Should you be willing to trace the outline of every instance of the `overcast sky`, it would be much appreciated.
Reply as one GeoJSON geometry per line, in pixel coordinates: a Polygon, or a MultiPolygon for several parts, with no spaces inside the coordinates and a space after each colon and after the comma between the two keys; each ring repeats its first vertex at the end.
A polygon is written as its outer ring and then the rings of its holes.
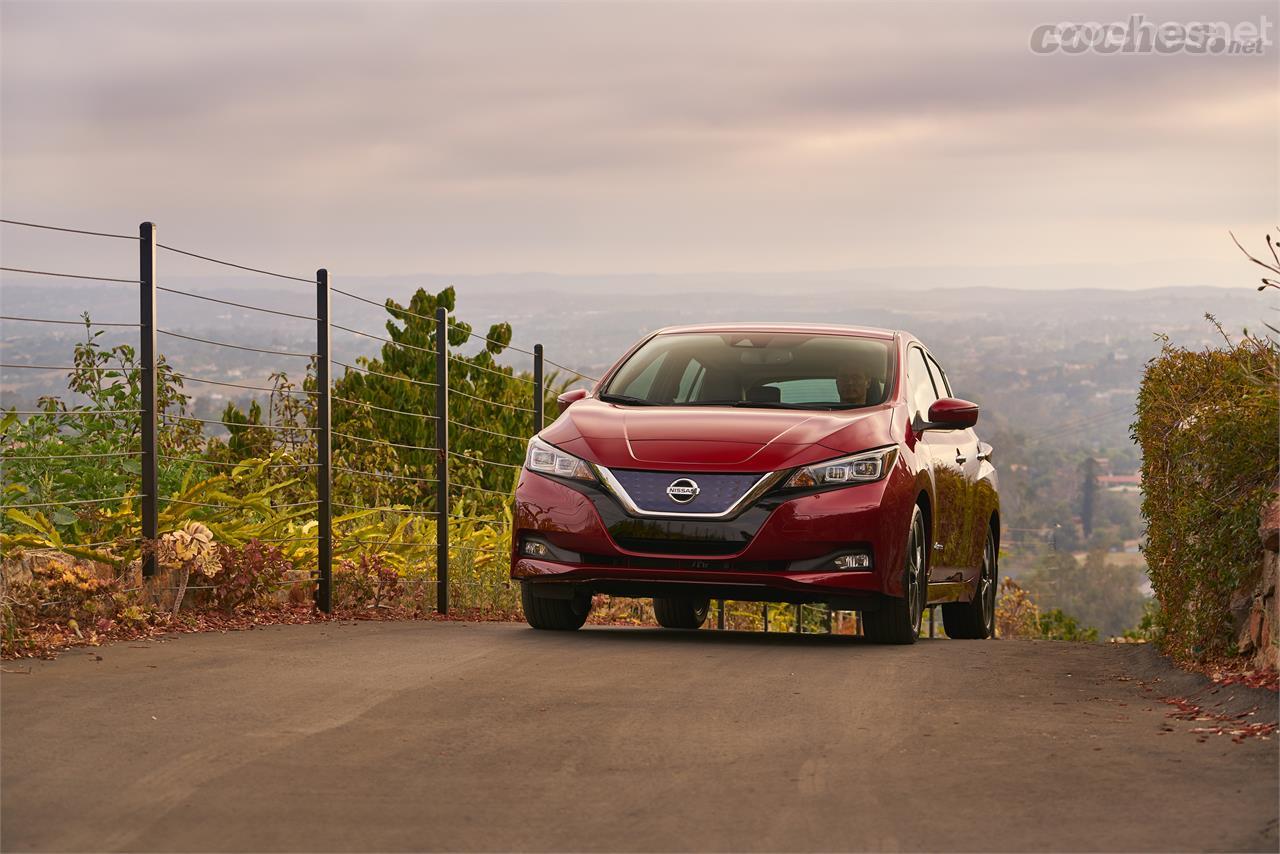
{"type": "MultiPolygon", "coordinates": [[[[2,209],[6,217],[131,232],[142,219],[154,219],[168,243],[303,273],[319,265],[360,274],[546,272],[589,273],[837,270],[874,267],[1138,264],[1156,270],[1188,269],[1207,284],[1238,284],[1246,278],[1227,230],[1256,241],[1277,222],[1277,45],[1264,57],[1036,56],[1027,47],[1032,28],[1047,21],[1115,21],[1138,11],[1157,21],[1280,19],[1277,3],[711,3],[554,3],[72,2],[3,0],[2,209]]],[[[35,263],[35,245],[4,227],[5,263],[35,263]]],[[[1121,287],[1135,283],[1118,268],[1084,285],[1121,287]]]]}

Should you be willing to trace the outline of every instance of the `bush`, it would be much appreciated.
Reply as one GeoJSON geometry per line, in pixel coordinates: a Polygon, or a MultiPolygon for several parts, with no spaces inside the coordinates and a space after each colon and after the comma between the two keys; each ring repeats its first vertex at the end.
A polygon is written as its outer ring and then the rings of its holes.
{"type": "Polygon", "coordinates": [[[1143,514],[1148,524],[1145,552],[1152,583],[1160,607],[1155,617],[1165,651],[1183,660],[1214,658],[1233,653],[1230,602],[1234,591],[1254,580],[1261,568],[1262,546],[1258,533],[1261,510],[1274,494],[1278,472],[1276,441],[1280,425],[1276,342],[1248,336],[1222,349],[1195,351],[1164,345],[1161,354],[1148,363],[1138,396],[1138,418],[1132,434],[1143,450],[1143,514]]]}
{"type": "Polygon", "coordinates": [[[1053,609],[1040,615],[1038,619],[1038,627],[1039,635],[1042,639],[1094,643],[1098,640],[1098,629],[1082,627],[1075,618],[1066,614],[1059,609],[1053,609]]]}
{"type": "Polygon", "coordinates": [[[283,586],[288,573],[294,566],[279,547],[262,543],[255,539],[241,546],[219,546],[218,551],[221,573],[213,593],[214,603],[229,613],[240,607],[267,604],[283,586]]]}
{"type": "Polygon", "coordinates": [[[1000,638],[1034,638],[1039,636],[1039,626],[1040,610],[1029,592],[1012,579],[1005,576],[1001,581],[1000,595],[996,607],[996,636],[1000,638]]]}
{"type": "Polygon", "coordinates": [[[360,554],[357,560],[344,560],[335,567],[333,574],[334,600],[341,605],[354,608],[373,608],[394,606],[399,601],[402,591],[401,578],[394,567],[387,562],[380,553],[367,553],[360,554]]]}
{"type": "Polygon", "coordinates": [[[0,652],[6,656],[39,652],[41,646],[33,637],[33,633],[47,630],[70,637],[91,638],[97,633],[110,630],[118,624],[132,626],[147,623],[147,613],[132,603],[133,599],[116,579],[100,574],[106,567],[79,560],[67,554],[40,554],[28,557],[19,564],[10,565],[5,581],[0,584],[0,652]]]}

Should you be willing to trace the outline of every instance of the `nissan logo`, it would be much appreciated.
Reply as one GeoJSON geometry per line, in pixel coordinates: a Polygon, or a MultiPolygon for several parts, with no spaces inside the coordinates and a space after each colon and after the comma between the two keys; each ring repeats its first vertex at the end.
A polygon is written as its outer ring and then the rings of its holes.
{"type": "Polygon", "coordinates": [[[700,491],[700,489],[696,482],[688,478],[681,478],[674,481],[667,487],[666,491],[671,500],[683,504],[687,503],[696,498],[700,491]]]}

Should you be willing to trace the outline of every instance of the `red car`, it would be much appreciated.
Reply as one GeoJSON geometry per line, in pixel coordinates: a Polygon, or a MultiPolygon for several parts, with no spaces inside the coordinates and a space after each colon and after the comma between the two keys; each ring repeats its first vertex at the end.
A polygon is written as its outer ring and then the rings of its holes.
{"type": "Polygon", "coordinates": [[[876,642],[911,643],[918,637],[924,608],[941,604],[946,633],[954,639],[993,636],[1000,510],[990,448],[974,434],[978,405],[954,397],[947,375],[922,343],[906,332],[836,326],[744,324],[676,327],[654,332],[632,348],[591,391],[575,390],[560,396],[561,416],[531,440],[516,492],[511,577],[520,581],[526,619],[534,628],[572,630],[584,624],[594,593],[653,598],[655,615],[663,627],[693,629],[704,623],[711,599],[824,604],[835,610],[862,611],[865,635],[876,642]]]}

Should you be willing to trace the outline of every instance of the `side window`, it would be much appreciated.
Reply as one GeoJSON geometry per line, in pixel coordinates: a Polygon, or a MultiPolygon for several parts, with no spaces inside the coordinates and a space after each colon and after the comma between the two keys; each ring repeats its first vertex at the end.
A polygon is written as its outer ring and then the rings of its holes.
{"type": "Polygon", "coordinates": [[[667,352],[663,352],[639,373],[629,380],[623,388],[618,391],[623,394],[634,397],[648,399],[649,394],[663,364],[666,360],[667,352]]]}
{"type": "Polygon", "coordinates": [[[907,390],[910,413],[913,418],[918,414],[922,419],[927,419],[928,409],[938,398],[922,351],[917,347],[911,347],[908,352],[907,367],[907,390]]]}
{"type": "Polygon", "coordinates": [[[695,359],[690,359],[683,372],[680,379],[675,399],[676,403],[685,403],[695,399],[705,375],[705,369],[701,363],[695,359]]]}
{"type": "Polygon", "coordinates": [[[928,361],[939,396],[953,397],[954,395],[945,373],[935,358],[930,354],[928,357],[928,361]]]}

